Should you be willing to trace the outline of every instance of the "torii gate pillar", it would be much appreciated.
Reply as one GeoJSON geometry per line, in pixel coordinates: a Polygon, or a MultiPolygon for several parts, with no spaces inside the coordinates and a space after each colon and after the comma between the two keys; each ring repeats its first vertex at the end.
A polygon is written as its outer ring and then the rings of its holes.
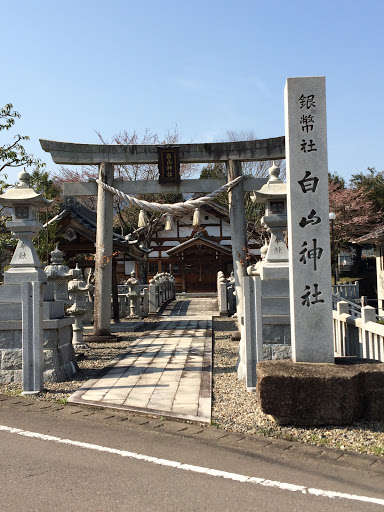
{"type": "MultiPolygon", "coordinates": [[[[239,327],[241,329],[243,314],[243,278],[246,274],[247,238],[243,183],[240,181],[229,193],[229,206],[230,218],[231,238],[233,261],[233,266],[235,281],[236,293],[237,315],[239,327]]],[[[240,160],[230,160],[226,162],[228,181],[232,181],[239,176],[242,176],[242,165],[240,160]]]]}
{"type": "MultiPolygon", "coordinates": [[[[110,326],[111,324],[111,302],[112,280],[113,238],[113,194],[105,189],[100,185],[98,185],[97,206],[97,223],[96,240],[95,263],[95,293],[94,316],[94,335],[87,338],[92,341],[107,341],[111,336],[110,326]]],[[[114,174],[114,165],[110,163],[101,163],[99,166],[99,180],[108,185],[113,186],[114,174]]]]}

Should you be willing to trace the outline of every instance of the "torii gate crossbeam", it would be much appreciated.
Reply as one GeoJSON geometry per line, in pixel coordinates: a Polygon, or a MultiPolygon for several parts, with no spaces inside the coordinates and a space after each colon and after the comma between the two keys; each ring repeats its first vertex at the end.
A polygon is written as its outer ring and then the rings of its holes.
{"type": "MultiPolygon", "coordinates": [[[[102,162],[118,165],[131,164],[158,164],[157,148],[162,145],[128,145],[84,144],[70,143],[40,139],[40,143],[43,150],[50,153],[54,162],[58,164],[81,165],[87,165],[98,164],[102,162]]],[[[225,162],[230,160],[251,161],[279,160],[285,158],[285,136],[276,138],[260,139],[249,141],[240,141],[217,143],[191,144],[175,144],[168,147],[177,146],[179,149],[180,163],[214,163],[225,162]]]]}

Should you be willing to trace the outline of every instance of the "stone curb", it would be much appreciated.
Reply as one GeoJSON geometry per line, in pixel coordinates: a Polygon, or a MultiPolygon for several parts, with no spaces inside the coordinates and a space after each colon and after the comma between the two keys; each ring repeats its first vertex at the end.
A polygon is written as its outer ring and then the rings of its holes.
{"type": "Polygon", "coordinates": [[[25,397],[0,395],[0,407],[10,407],[25,411],[75,419],[117,425],[121,428],[133,429],[138,426],[167,435],[175,435],[194,439],[201,442],[213,442],[240,452],[253,454],[257,452],[277,454],[281,457],[285,457],[294,455],[309,459],[317,459],[330,462],[336,465],[368,470],[384,476],[384,457],[348,451],[343,451],[335,448],[325,447],[248,434],[240,434],[218,429],[212,426],[195,422],[189,422],[137,414],[125,411],[96,407],[81,406],[69,404],[63,405],[52,402],[35,400],[25,397]]]}

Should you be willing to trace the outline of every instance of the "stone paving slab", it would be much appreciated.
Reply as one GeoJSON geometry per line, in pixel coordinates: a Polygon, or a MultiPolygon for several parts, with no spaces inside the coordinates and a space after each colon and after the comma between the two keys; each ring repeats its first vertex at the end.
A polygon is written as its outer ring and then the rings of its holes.
{"type": "Polygon", "coordinates": [[[127,353],[120,356],[111,363],[100,378],[90,380],[70,397],[68,401],[74,404],[82,404],[123,409],[152,414],[209,423],[211,419],[212,381],[212,318],[217,312],[217,301],[212,298],[189,298],[170,302],[161,314],[160,321],[154,329],[134,342],[127,353]]]}

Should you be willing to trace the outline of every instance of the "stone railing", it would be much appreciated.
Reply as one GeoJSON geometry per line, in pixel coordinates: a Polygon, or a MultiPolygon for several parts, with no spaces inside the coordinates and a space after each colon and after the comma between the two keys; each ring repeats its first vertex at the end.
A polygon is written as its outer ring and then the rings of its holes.
{"type": "Polygon", "coordinates": [[[339,296],[340,298],[351,299],[359,299],[360,295],[359,294],[359,281],[355,281],[353,282],[347,282],[342,284],[332,285],[332,293],[335,295],[339,296]]]}
{"type": "MultiPolygon", "coordinates": [[[[175,298],[175,279],[171,274],[167,273],[158,274],[147,284],[139,284],[138,280],[133,277],[127,280],[127,284],[118,285],[118,296],[119,318],[144,318],[150,315],[155,315],[165,303],[175,298]]],[[[88,313],[84,323],[89,324],[93,322],[93,301],[91,296],[86,296],[86,304],[88,313]]],[[[112,303],[112,296],[111,299],[111,318],[113,318],[112,303]]]]}
{"type": "Polygon", "coordinates": [[[337,304],[337,309],[333,311],[333,327],[334,337],[335,355],[340,356],[355,356],[364,359],[369,359],[384,362],[384,325],[376,322],[376,316],[375,309],[369,306],[365,306],[361,308],[361,318],[350,315],[348,302],[340,300],[337,304]]]}
{"type": "Polygon", "coordinates": [[[174,299],[176,295],[175,284],[175,279],[171,274],[167,273],[161,273],[156,275],[149,281],[148,290],[149,299],[148,314],[151,315],[156,315],[160,308],[167,302],[174,299]]]}
{"type": "Polygon", "coordinates": [[[150,315],[157,314],[158,310],[167,302],[175,298],[175,279],[171,274],[167,273],[156,274],[149,284],[141,285],[135,277],[128,279],[126,284],[118,286],[119,313],[121,317],[135,318],[139,317],[144,318],[150,315]]]}
{"type": "Polygon", "coordinates": [[[118,293],[119,315],[121,317],[130,317],[132,318],[137,317],[144,318],[148,316],[149,301],[148,298],[148,285],[141,285],[137,283],[132,285],[118,285],[118,293]]]}
{"type": "Polygon", "coordinates": [[[236,311],[236,305],[235,284],[233,274],[229,278],[225,278],[223,271],[219,271],[217,275],[217,282],[218,304],[219,312],[221,316],[232,316],[236,311]]]}
{"type": "Polygon", "coordinates": [[[354,317],[361,317],[361,307],[365,305],[368,305],[364,302],[364,298],[358,299],[353,299],[349,300],[344,298],[344,299],[337,295],[332,294],[332,304],[333,310],[337,310],[337,304],[342,301],[347,303],[348,305],[348,310],[350,315],[354,317]]]}

